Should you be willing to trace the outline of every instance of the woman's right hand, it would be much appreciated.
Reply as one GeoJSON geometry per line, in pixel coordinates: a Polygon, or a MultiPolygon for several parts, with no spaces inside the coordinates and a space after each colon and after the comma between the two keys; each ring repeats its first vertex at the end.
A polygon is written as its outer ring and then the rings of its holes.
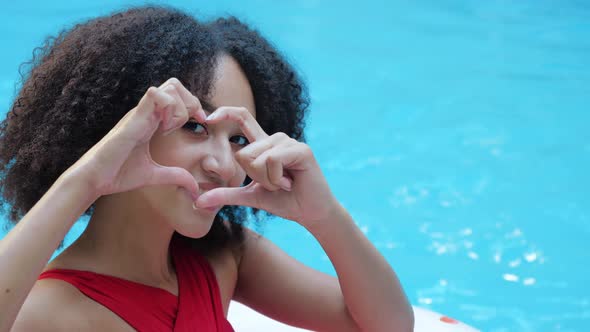
{"type": "Polygon", "coordinates": [[[89,150],[73,165],[65,172],[84,178],[95,193],[97,198],[104,195],[133,190],[144,186],[168,184],[177,185],[182,187],[192,194],[195,201],[198,196],[198,184],[188,171],[179,167],[169,167],[160,165],[151,158],[149,147],[149,143],[156,130],[165,135],[182,126],[191,118],[199,122],[205,122],[206,116],[198,99],[185,88],[178,79],[171,78],[159,87],[150,87],[137,105],[124,116],[109,133],[89,150]]]}

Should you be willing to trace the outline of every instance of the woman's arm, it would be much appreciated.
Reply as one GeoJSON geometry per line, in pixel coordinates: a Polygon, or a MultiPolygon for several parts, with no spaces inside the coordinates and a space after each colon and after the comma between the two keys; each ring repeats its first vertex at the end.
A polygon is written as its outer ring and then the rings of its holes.
{"type": "Polygon", "coordinates": [[[356,225],[348,212],[338,204],[337,210],[326,220],[317,221],[312,225],[307,225],[308,229],[318,241],[330,259],[337,273],[339,283],[349,312],[362,331],[413,331],[414,320],[412,308],[395,273],[388,263],[356,225]]]}
{"type": "Polygon", "coordinates": [[[197,201],[197,206],[242,205],[262,209],[274,214],[297,222],[311,232],[318,240],[331,260],[338,275],[338,281],[312,269],[306,268],[263,240],[246,247],[240,266],[237,295],[237,299],[264,312],[269,312],[285,322],[322,331],[413,331],[413,312],[394,272],[385,260],[356,226],[351,218],[334,197],[309,146],[288,137],[282,132],[268,136],[249,112],[244,108],[220,107],[207,118],[207,122],[236,121],[251,144],[236,152],[236,159],[253,181],[247,186],[235,188],[215,188],[201,195],[197,201]]]}
{"type": "Polygon", "coordinates": [[[0,242],[0,332],[9,331],[17,315],[40,273],[61,241],[77,218],[100,196],[127,191],[150,185],[171,184],[183,187],[196,198],[198,194],[198,185],[194,178],[187,170],[177,167],[165,167],[154,162],[149,152],[149,142],[156,131],[164,135],[183,126],[191,117],[201,121],[206,117],[198,99],[194,96],[175,78],[171,78],[159,87],[149,88],[136,107],[128,112],[107,135],[96,144],[62,175],[13,229],[0,242]]]}
{"type": "Polygon", "coordinates": [[[96,197],[81,178],[64,174],[56,181],[48,191],[4,238],[0,242],[0,297],[0,331],[9,331],[21,307],[39,275],[70,228],[78,218],[94,201],[96,197]]]}
{"type": "Polygon", "coordinates": [[[311,268],[290,256],[266,238],[246,229],[244,250],[239,263],[238,283],[235,290],[234,299],[272,318],[291,325],[315,331],[388,331],[413,331],[413,312],[395,274],[386,261],[358,228],[345,210],[334,211],[333,217],[310,232],[318,239],[331,261],[338,275],[337,278],[311,268]]]}

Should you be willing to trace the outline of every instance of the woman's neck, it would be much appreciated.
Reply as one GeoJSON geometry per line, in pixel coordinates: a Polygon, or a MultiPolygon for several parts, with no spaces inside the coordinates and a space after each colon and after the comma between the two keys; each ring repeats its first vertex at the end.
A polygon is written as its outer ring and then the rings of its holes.
{"type": "Polygon", "coordinates": [[[148,285],[166,289],[176,294],[177,281],[169,250],[169,246],[174,230],[153,210],[146,206],[139,196],[128,193],[121,193],[102,197],[95,204],[95,210],[86,229],[78,239],[50,264],[48,268],[70,268],[90,271],[110,275],[148,285]]]}

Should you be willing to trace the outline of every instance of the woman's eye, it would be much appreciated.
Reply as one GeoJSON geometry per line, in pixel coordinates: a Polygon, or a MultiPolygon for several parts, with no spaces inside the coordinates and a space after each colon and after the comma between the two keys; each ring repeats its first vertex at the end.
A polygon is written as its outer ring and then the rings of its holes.
{"type": "Polygon", "coordinates": [[[192,121],[188,121],[183,127],[198,135],[207,134],[208,134],[207,128],[202,124],[197,122],[192,121]]]}
{"type": "Polygon", "coordinates": [[[243,147],[249,144],[249,140],[244,136],[240,135],[235,135],[230,138],[230,142],[231,142],[240,146],[243,147]]]}

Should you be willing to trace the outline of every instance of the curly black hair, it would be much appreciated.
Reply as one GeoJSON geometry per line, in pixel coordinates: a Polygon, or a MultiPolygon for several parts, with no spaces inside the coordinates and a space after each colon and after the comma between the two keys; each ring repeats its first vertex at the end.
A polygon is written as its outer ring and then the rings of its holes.
{"type": "MultiPolygon", "coordinates": [[[[31,68],[29,72],[22,75],[22,85],[6,117],[0,124],[0,193],[5,200],[0,200],[0,208],[4,209],[9,205],[8,220],[16,224],[45,193],[63,172],[109,132],[125,114],[134,107],[150,86],[158,86],[171,77],[176,77],[196,96],[206,102],[210,96],[213,77],[218,56],[225,54],[232,56],[242,67],[251,85],[257,110],[257,120],[267,133],[283,132],[296,139],[303,140],[303,129],[309,101],[306,89],[295,71],[274,47],[257,32],[234,17],[223,18],[207,23],[202,23],[186,13],[168,7],[151,6],[133,8],[107,16],[94,19],[64,30],[56,38],[48,38],[42,47],[36,49],[32,60],[26,64],[31,68]]],[[[228,206],[221,210],[208,234],[201,239],[190,240],[196,245],[211,250],[243,242],[243,224],[252,210],[228,206]],[[229,226],[220,221],[229,220],[229,226]]],[[[83,214],[92,215],[94,204],[83,214]]]]}

